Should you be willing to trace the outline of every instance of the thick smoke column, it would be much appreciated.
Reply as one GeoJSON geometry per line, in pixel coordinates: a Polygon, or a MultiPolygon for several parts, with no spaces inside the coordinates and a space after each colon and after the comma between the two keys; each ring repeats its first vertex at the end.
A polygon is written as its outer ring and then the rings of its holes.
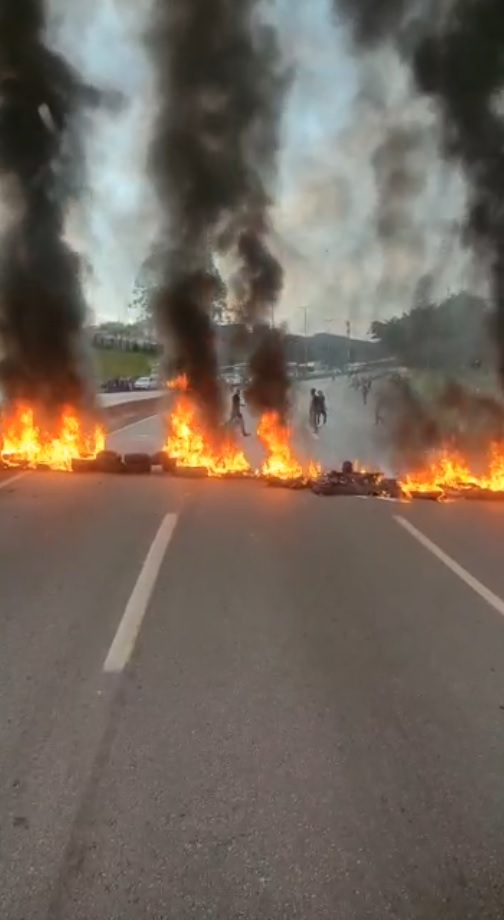
{"type": "Polygon", "coordinates": [[[473,391],[454,381],[447,381],[430,400],[417,393],[406,378],[385,382],[378,395],[380,416],[385,423],[383,449],[388,452],[392,448],[392,459],[394,464],[408,468],[420,466],[431,449],[443,449],[448,443],[451,450],[467,457],[473,455],[476,461],[481,454],[481,447],[491,451],[492,444],[501,442],[504,436],[504,410],[501,402],[490,395],[473,391]]]}
{"type": "Polygon", "coordinates": [[[499,95],[504,88],[504,8],[498,0],[481,0],[481,3],[458,3],[441,36],[426,37],[417,48],[414,63],[416,80],[420,90],[435,97],[440,103],[444,125],[444,150],[447,157],[459,161],[463,166],[470,190],[467,237],[481,257],[486,260],[491,273],[499,375],[504,386],[504,116],[499,95]]]}
{"type": "Polygon", "coordinates": [[[264,240],[268,199],[259,176],[276,148],[275,126],[283,82],[276,77],[276,46],[269,31],[255,23],[257,0],[170,0],[157,0],[148,41],[156,69],[159,106],[150,159],[151,173],[163,213],[160,246],[170,253],[162,270],[155,306],[163,336],[175,346],[175,357],[183,364],[212,424],[218,422],[220,405],[215,344],[211,318],[212,285],[208,268],[213,252],[237,248],[242,266],[240,281],[244,292],[242,318],[249,323],[259,318],[278,294],[281,272],[269,255],[264,240]]]}
{"type": "MultiPolygon", "coordinates": [[[[261,232],[249,230],[241,234],[238,243],[238,250],[242,259],[242,277],[245,281],[246,294],[242,307],[241,321],[252,325],[273,314],[281,292],[283,281],[283,271],[278,261],[270,251],[261,232]]],[[[256,332],[256,342],[249,364],[251,378],[247,391],[247,399],[260,411],[277,411],[284,418],[288,409],[289,380],[285,361],[283,335],[281,331],[269,326],[261,325],[256,332]]]]}
{"type": "Polygon", "coordinates": [[[378,190],[378,206],[376,220],[376,229],[379,236],[385,243],[400,243],[405,240],[419,249],[422,245],[421,234],[417,232],[412,214],[414,200],[420,193],[424,184],[424,177],[415,163],[415,152],[421,148],[423,141],[423,131],[419,128],[394,126],[387,133],[385,138],[375,151],[373,158],[373,164],[378,190]]]}
{"type": "Polygon", "coordinates": [[[68,64],[45,46],[46,9],[42,0],[21,0],[16,5],[9,0],[0,1],[0,168],[15,200],[15,217],[2,245],[0,260],[0,329],[3,355],[0,380],[7,399],[25,399],[52,407],[67,402],[82,404],[87,395],[81,355],[81,334],[86,312],[81,288],[79,258],[64,242],[64,216],[68,200],[78,194],[82,179],[82,161],[76,116],[81,105],[96,105],[101,97],[93,88],[81,85],[68,64]]]}
{"type": "Polygon", "coordinates": [[[364,47],[373,46],[382,41],[394,41],[398,50],[410,65],[419,91],[434,98],[438,103],[443,129],[443,152],[446,158],[462,165],[469,188],[469,208],[465,235],[480,258],[487,263],[491,277],[500,378],[504,386],[504,160],[502,154],[504,146],[504,117],[501,94],[504,87],[504,12],[502,0],[481,0],[474,2],[459,0],[445,4],[435,17],[431,15],[432,5],[425,0],[423,5],[401,0],[386,0],[380,4],[367,0],[335,0],[335,8],[351,19],[355,41],[364,47]]]}
{"type": "Polygon", "coordinates": [[[334,0],[336,8],[352,21],[355,40],[359,44],[372,47],[385,40],[389,40],[400,24],[406,11],[414,6],[410,0],[334,0]]]}

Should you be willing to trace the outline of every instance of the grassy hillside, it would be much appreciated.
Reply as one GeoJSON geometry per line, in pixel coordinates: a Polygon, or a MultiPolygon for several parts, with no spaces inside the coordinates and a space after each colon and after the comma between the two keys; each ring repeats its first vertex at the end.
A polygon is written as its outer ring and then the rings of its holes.
{"type": "Polygon", "coordinates": [[[100,382],[111,378],[120,377],[136,377],[149,375],[153,364],[157,359],[151,355],[139,352],[127,352],[119,350],[93,348],[93,355],[97,378],[100,382]]]}

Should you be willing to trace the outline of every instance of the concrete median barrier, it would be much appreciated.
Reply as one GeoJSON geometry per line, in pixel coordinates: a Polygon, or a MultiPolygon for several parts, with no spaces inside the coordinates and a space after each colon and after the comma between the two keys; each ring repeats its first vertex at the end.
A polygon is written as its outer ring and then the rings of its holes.
{"type": "MultiPolygon", "coordinates": [[[[116,431],[122,428],[133,424],[158,413],[161,409],[163,404],[163,397],[158,395],[154,397],[151,395],[143,398],[121,402],[115,402],[110,405],[102,405],[102,413],[107,427],[110,432],[116,431]]],[[[131,394],[124,394],[125,397],[131,394]]]]}

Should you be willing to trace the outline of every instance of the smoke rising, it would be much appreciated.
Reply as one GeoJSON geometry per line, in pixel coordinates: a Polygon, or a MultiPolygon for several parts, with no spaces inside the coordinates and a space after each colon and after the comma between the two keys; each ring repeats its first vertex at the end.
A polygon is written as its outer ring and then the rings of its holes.
{"type": "Polygon", "coordinates": [[[247,322],[256,321],[276,298],[281,279],[281,269],[275,265],[266,245],[267,211],[269,202],[266,186],[277,144],[276,128],[284,82],[277,77],[277,50],[272,31],[258,23],[256,15],[260,5],[256,0],[208,0],[204,3],[175,0],[168,4],[159,0],[155,4],[148,42],[156,72],[158,107],[150,158],[150,171],[162,211],[161,243],[168,255],[162,269],[155,307],[162,335],[174,347],[175,358],[185,365],[192,387],[201,400],[212,423],[217,423],[221,412],[215,344],[211,319],[211,298],[201,293],[213,254],[235,249],[240,257],[241,317],[247,322]]]}
{"type": "Polygon", "coordinates": [[[283,335],[280,330],[264,326],[259,333],[259,340],[250,360],[249,364],[251,379],[247,389],[247,398],[253,406],[262,411],[273,411],[278,412],[282,421],[286,421],[287,412],[289,407],[289,393],[290,383],[287,373],[285,361],[283,335]]]}
{"type": "Polygon", "coordinates": [[[392,459],[398,467],[414,468],[423,464],[426,456],[432,449],[449,447],[455,452],[459,451],[466,457],[474,457],[476,464],[483,449],[488,450],[494,442],[500,443],[504,436],[504,408],[501,401],[488,394],[470,390],[454,380],[445,382],[438,390],[429,397],[420,395],[405,378],[398,377],[382,386],[378,396],[379,413],[384,423],[382,447],[386,453],[392,451],[392,459]]]}
{"type": "Polygon", "coordinates": [[[400,242],[405,236],[412,245],[422,246],[422,237],[412,216],[412,204],[416,196],[420,194],[424,186],[425,175],[415,166],[415,153],[421,150],[423,139],[423,133],[419,128],[400,126],[394,126],[387,133],[384,139],[375,150],[373,157],[373,163],[379,195],[376,219],[376,227],[378,235],[387,242],[400,242]]]}
{"type": "Polygon", "coordinates": [[[46,43],[46,8],[42,0],[23,0],[15,6],[8,0],[2,0],[0,10],[0,170],[13,204],[10,226],[2,242],[0,257],[0,330],[2,345],[0,381],[7,400],[26,399],[52,407],[67,402],[80,405],[89,397],[83,366],[81,334],[86,310],[81,284],[79,257],[64,241],[64,217],[69,202],[77,197],[82,187],[84,166],[78,116],[83,107],[99,105],[102,96],[96,89],[83,83],[64,59],[53,52],[46,43]]]}
{"type": "Polygon", "coordinates": [[[440,151],[448,162],[461,166],[467,183],[469,198],[464,237],[488,268],[494,305],[499,375],[504,386],[504,162],[502,156],[504,137],[504,114],[499,102],[504,83],[504,12],[500,0],[481,0],[477,3],[460,0],[444,4],[439,15],[432,16],[432,5],[427,2],[415,4],[391,0],[382,4],[371,4],[365,0],[335,0],[335,9],[349,20],[356,45],[364,50],[382,43],[392,42],[409,66],[418,91],[436,102],[442,130],[440,151]]]}
{"type": "Polygon", "coordinates": [[[412,7],[412,0],[381,0],[377,2],[372,0],[336,0],[336,5],[343,15],[352,22],[354,39],[357,43],[369,47],[375,46],[383,41],[388,40],[396,34],[407,9],[412,7]]]}
{"type": "Polygon", "coordinates": [[[446,157],[462,164],[470,192],[466,230],[467,238],[479,256],[485,260],[491,276],[499,375],[504,387],[504,161],[502,155],[504,143],[504,113],[499,106],[499,94],[504,88],[504,10],[498,0],[483,0],[479,3],[457,4],[447,22],[443,34],[424,37],[415,51],[414,70],[419,89],[439,102],[443,123],[443,149],[446,157]]]}
{"type": "Polygon", "coordinates": [[[153,119],[154,101],[151,64],[143,38],[148,22],[150,2],[139,4],[131,0],[88,0],[85,4],[77,5],[59,0],[48,0],[50,13],[49,30],[52,47],[71,61],[85,80],[99,86],[120,87],[124,97],[122,106],[112,114],[103,107],[88,110],[83,116],[86,146],[86,189],[77,206],[71,208],[67,218],[67,237],[90,267],[84,286],[88,301],[99,320],[136,319],[136,313],[128,318],[126,310],[131,304],[136,281],[142,283],[141,267],[150,250],[156,231],[157,208],[146,166],[153,119]]]}
{"type": "Polygon", "coordinates": [[[276,317],[302,332],[302,313],[295,308],[300,305],[309,305],[309,332],[324,330],[330,316],[332,332],[345,334],[345,320],[350,320],[356,336],[365,337],[373,320],[403,311],[409,304],[416,279],[425,273],[432,273],[434,298],[442,299],[450,289],[481,290],[469,272],[473,261],[462,247],[455,229],[464,209],[465,188],[459,171],[447,165],[439,154],[435,106],[416,92],[413,79],[391,44],[377,45],[359,56],[354,53],[347,26],[331,27],[330,12],[331,0],[316,0],[294,4],[279,0],[274,4],[283,57],[297,74],[284,111],[277,203],[273,211],[274,249],[284,268],[285,277],[276,317]],[[379,236],[376,228],[384,200],[373,163],[374,155],[397,132],[422,134],[421,146],[406,155],[406,168],[422,181],[420,190],[403,197],[402,224],[397,223],[397,234],[379,236]]]}

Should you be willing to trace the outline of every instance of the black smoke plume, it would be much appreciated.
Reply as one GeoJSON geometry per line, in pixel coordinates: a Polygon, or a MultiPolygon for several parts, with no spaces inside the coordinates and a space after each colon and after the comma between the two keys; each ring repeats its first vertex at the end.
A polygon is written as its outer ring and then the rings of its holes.
{"type": "MultiPolygon", "coordinates": [[[[191,385],[205,407],[209,421],[216,423],[221,413],[215,344],[211,316],[211,299],[201,295],[201,282],[213,253],[237,247],[242,261],[242,282],[246,293],[242,318],[248,323],[267,309],[274,294],[267,289],[272,267],[264,243],[264,218],[269,199],[258,176],[269,162],[277,144],[275,127],[283,82],[276,77],[276,45],[269,30],[261,29],[254,18],[260,4],[255,0],[157,0],[148,40],[157,75],[158,113],[150,157],[150,170],[165,219],[160,233],[172,254],[163,266],[154,306],[162,334],[188,372],[191,385]]],[[[277,292],[279,268],[273,272],[277,292]]]]}
{"type": "Polygon", "coordinates": [[[43,0],[0,0],[0,173],[10,192],[15,215],[0,252],[0,325],[1,347],[0,383],[8,400],[28,400],[52,408],[67,402],[80,406],[88,397],[87,383],[82,364],[82,332],[86,310],[80,279],[80,260],[64,240],[64,218],[67,205],[81,190],[83,178],[83,160],[78,128],[78,114],[82,106],[98,104],[102,96],[94,88],[82,85],[68,64],[45,45],[46,12],[43,0]]]}
{"type": "Polygon", "coordinates": [[[504,85],[504,8],[502,0],[457,0],[450,4],[439,5],[438,15],[429,15],[433,5],[426,0],[423,5],[401,0],[386,0],[382,3],[365,0],[334,0],[336,9],[351,21],[354,39],[359,46],[370,47],[385,41],[393,42],[411,68],[418,90],[436,100],[441,117],[443,130],[443,155],[462,166],[468,184],[470,199],[465,231],[466,240],[472,245],[477,255],[489,268],[495,319],[495,331],[500,379],[504,387],[504,156],[504,111],[502,101],[504,85]]]}
{"type": "Polygon", "coordinates": [[[434,97],[438,102],[443,116],[444,132],[444,152],[446,157],[461,163],[471,191],[466,229],[466,236],[478,255],[487,263],[491,278],[499,375],[504,387],[504,112],[500,95],[504,89],[504,7],[498,0],[480,0],[479,4],[458,2],[442,36],[426,36],[415,51],[414,68],[417,84],[421,91],[434,97]]]}
{"type": "Polygon", "coordinates": [[[336,10],[341,12],[351,22],[353,29],[353,36],[357,44],[367,47],[373,47],[393,37],[401,23],[407,10],[412,8],[412,0],[334,0],[336,10]]]}
{"type": "Polygon", "coordinates": [[[264,327],[258,331],[259,340],[256,345],[249,363],[250,375],[251,379],[247,389],[247,400],[261,412],[273,411],[278,413],[281,420],[285,423],[289,405],[289,396],[290,382],[287,374],[284,347],[283,334],[279,329],[264,327]]]}
{"type": "Polygon", "coordinates": [[[422,243],[421,235],[416,232],[415,224],[412,214],[412,210],[415,199],[420,193],[424,185],[424,178],[415,166],[414,155],[422,142],[422,130],[417,128],[400,126],[393,126],[386,134],[385,138],[375,151],[372,159],[378,190],[378,206],[376,218],[376,228],[378,236],[386,243],[400,243],[406,240],[413,246],[421,247],[422,243]]]}
{"type": "Polygon", "coordinates": [[[477,462],[483,452],[488,451],[494,443],[501,443],[504,438],[504,407],[501,401],[487,394],[468,389],[455,380],[448,380],[433,394],[428,398],[417,393],[406,378],[397,377],[381,385],[377,397],[377,404],[381,420],[385,424],[383,448],[392,448],[394,462],[401,468],[421,467],[432,450],[449,448],[477,462]]]}
{"type": "Polygon", "coordinates": [[[283,271],[281,265],[269,249],[262,233],[250,230],[241,234],[238,241],[238,251],[242,260],[242,272],[245,276],[245,286],[246,294],[242,309],[242,321],[255,327],[255,346],[249,362],[250,380],[247,390],[247,399],[258,412],[276,411],[284,420],[288,411],[290,386],[285,357],[284,338],[282,331],[274,327],[274,312],[283,284],[283,271]],[[265,317],[270,319],[271,326],[262,325],[257,326],[265,317]]]}

